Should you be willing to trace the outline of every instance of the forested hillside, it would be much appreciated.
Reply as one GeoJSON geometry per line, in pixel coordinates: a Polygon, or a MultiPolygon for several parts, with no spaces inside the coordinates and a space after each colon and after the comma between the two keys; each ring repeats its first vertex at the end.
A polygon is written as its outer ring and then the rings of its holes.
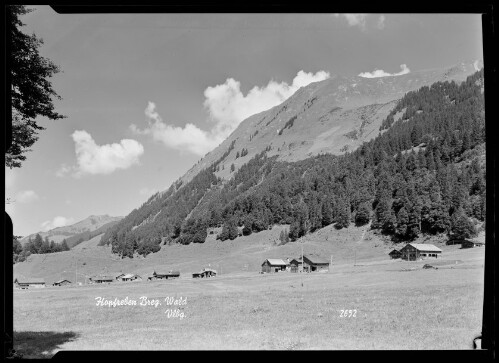
{"type": "Polygon", "coordinates": [[[100,243],[112,245],[113,253],[132,257],[135,251],[144,255],[159,250],[162,243],[203,243],[207,234],[207,227],[223,226],[219,238],[223,240],[237,238],[237,226],[244,226],[243,234],[251,234],[269,228],[274,224],[290,224],[289,237],[294,240],[312,231],[333,223],[340,229],[352,223],[362,225],[372,221],[371,227],[400,241],[409,241],[421,234],[447,233],[452,237],[469,237],[476,233],[475,222],[485,220],[485,173],[484,152],[485,132],[483,85],[483,69],[472,75],[459,85],[453,82],[440,82],[406,94],[382,123],[379,136],[364,144],[353,152],[338,156],[327,154],[292,163],[266,157],[266,149],[236,171],[230,181],[224,182],[215,176],[218,162],[205,169],[184,186],[176,182],[165,194],[157,194],[105,233],[100,243]],[[403,116],[395,122],[394,115],[402,110],[403,116]]]}

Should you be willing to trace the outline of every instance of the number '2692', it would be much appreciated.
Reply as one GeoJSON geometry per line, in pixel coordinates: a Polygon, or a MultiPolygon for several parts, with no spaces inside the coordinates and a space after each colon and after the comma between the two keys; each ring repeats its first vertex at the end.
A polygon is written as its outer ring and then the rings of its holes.
{"type": "Polygon", "coordinates": [[[356,309],[350,310],[343,310],[342,308],[340,315],[340,317],[345,317],[349,318],[352,317],[356,317],[357,310],[356,309]]]}

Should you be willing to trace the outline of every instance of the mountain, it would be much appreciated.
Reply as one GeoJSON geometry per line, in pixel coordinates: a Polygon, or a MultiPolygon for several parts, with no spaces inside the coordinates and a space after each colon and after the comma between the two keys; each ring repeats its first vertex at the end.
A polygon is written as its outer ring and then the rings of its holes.
{"type": "Polygon", "coordinates": [[[374,228],[403,240],[414,238],[420,233],[450,232],[453,227],[452,216],[469,226],[468,219],[483,220],[484,200],[484,171],[478,159],[484,141],[483,72],[475,72],[477,63],[463,64],[445,69],[415,72],[400,76],[378,78],[346,77],[337,76],[302,88],[280,105],[248,118],[218,147],[207,155],[167,190],[154,195],[104,234],[100,244],[110,244],[114,253],[131,257],[136,252],[145,255],[159,250],[161,244],[170,243],[188,244],[205,242],[208,227],[223,227],[218,237],[223,240],[236,238],[241,227],[243,235],[262,231],[276,224],[290,224],[289,235],[293,240],[332,223],[343,229],[352,221],[362,224],[372,220],[374,228]],[[464,157],[467,167],[458,166],[464,157]]]}
{"type": "Polygon", "coordinates": [[[231,176],[230,168],[232,164],[237,169],[259,153],[270,147],[267,153],[269,157],[277,155],[279,160],[295,161],[323,153],[341,154],[347,151],[353,151],[365,141],[368,141],[378,135],[381,122],[407,92],[441,81],[452,81],[461,82],[482,66],[482,61],[457,64],[447,68],[416,71],[404,75],[375,78],[333,76],[323,81],[313,83],[300,89],[283,103],[270,109],[245,119],[231,135],[215,149],[207,154],[184,175],[179,179],[184,183],[190,180],[201,171],[221,159],[216,176],[227,179],[231,176]],[[248,151],[247,155],[236,159],[236,154],[244,149],[248,151]]]}
{"type": "MultiPolygon", "coordinates": [[[[85,219],[69,226],[58,227],[45,232],[38,232],[42,238],[48,237],[49,240],[53,240],[54,242],[59,243],[66,239],[69,247],[73,247],[80,242],[92,238],[91,235],[102,234],[109,228],[114,225],[124,217],[114,217],[107,215],[91,215],[85,219]]],[[[29,238],[34,239],[37,233],[35,233],[20,239],[21,244],[28,242],[29,238]]]]}

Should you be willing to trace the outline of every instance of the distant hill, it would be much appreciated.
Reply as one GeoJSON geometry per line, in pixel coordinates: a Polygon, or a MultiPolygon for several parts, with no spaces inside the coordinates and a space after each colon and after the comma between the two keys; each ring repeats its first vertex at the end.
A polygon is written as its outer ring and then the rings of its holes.
{"type": "MultiPolygon", "coordinates": [[[[59,243],[66,239],[67,243],[70,248],[82,242],[90,239],[105,232],[109,228],[113,226],[120,221],[124,217],[114,217],[107,215],[95,216],[97,215],[92,215],[87,218],[74,224],[68,226],[60,227],[44,232],[38,232],[42,238],[48,237],[49,240],[53,240],[54,242],[59,243]]],[[[31,236],[33,240],[37,233],[34,233],[19,240],[22,244],[26,243],[31,236]]]]}

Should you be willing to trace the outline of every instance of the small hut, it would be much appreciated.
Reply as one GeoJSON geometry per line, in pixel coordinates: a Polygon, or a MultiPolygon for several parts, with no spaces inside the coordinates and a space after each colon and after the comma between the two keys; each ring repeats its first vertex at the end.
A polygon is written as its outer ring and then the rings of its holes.
{"type": "Polygon", "coordinates": [[[115,279],[113,276],[96,276],[89,279],[94,283],[110,283],[116,280],[115,279]]]}
{"type": "Polygon", "coordinates": [[[389,253],[389,255],[391,258],[392,259],[396,259],[401,258],[402,254],[399,250],[395,249],[393,250],[389,253]]]}
{"type": "Polygon", "coordinates": [[[15,286],[20,289],[37,288],[44,288],[45,286],[45,282],[43,278],[16,278],[14,281],[15,286]]]}
{"type": "Polygon", "coordinates": [[[64,286],[69,285],[72,283],[69,280],[65,279],[61,280],[60,280],[53,283],[53,286],[64,286]]]}
{"type": "Polygon", "coordinates": [[[304,270],[309,272],[322,271],[328,270],[330,262],[320,257],[308,255],[304,255],[306,256],[303,256],[303,266],[304,270]]]}
{"type": "Polygon", "coordinates": [[[262,264],[262,272],[265,273],[284,271],[286,270],[286,268],[287,264],[281,259],[266,259],[262,264]]]}
{"type": "Polygon", "coordinates": [[[121,281],[127,282],[134,281],[140,281],[142,280],[141,276],[140,276],[136,274],[132,274],[128,273],[129,274],[126,274],[121,277],[121,281]]]}
{"type": "Polygon", "coordinates": [[[462,248],[469,248],[478,247],[482,247],[486,244],[483,242],[479,241],[467,240],[466,240],[461,243],[462,248]]]}
{"type": "Polygon", "coordinates": [[[153,278],[151,279],[168,279],[177,278],[180,276],[180,272],[178,271],[174,271],[170,270],[169,272],[163,272],[165,271],[159,272],[154,271],[152,276],[153,278]]]}
{"type": "Polygon", "coordinates": [[[302,262],[301,257],[293,259],[290,262],[290,271],[295,273],[298,272],[302,271],[302,262]]]}
{"type": "Polygon", "coordinates": [[[217,272],[216,270],[209,268],[204,268],[200,271],[192,274],[193,278],[200,278],[211,277],[216,276],[217,272]]]}

